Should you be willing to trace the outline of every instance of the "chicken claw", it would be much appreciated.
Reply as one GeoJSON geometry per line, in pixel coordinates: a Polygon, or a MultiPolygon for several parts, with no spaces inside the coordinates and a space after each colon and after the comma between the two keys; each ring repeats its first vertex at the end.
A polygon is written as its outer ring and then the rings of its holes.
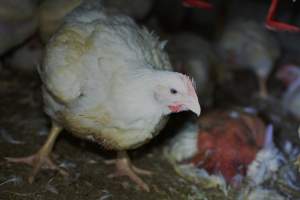
{"type": "Polygon", "coordinates": [[[58,170],[59,173],[65,176],[69,174],[64,170],[58,167],[51,159],[49,154],[51,153],[55,140],[60,132],[61,132],[62,128],[55,124],[53,124],[47,140],[46,142],[40,150],[36,153],[30,156],[17,158],[13,158],[5,157],[8,162],[20,163],[24,163],[33,166],[33,169],[28,179],[28,183],[33,183],[34,179],[36,175],[40,170],[42,168],[44,168],[54,170],[58,170]]]}
{"type": "Polygon", "coordinates": [[[68,176],[68,172],[67,172],[56,165],[49,156],[50,155],[44,155],[44,153],[40,152],[37,153],[30,156],[17,158],[11,158],[7,157],[6,159],[8,162],[21,163],[27,164],[32,166],[33,168],[33,169],[29,177],[28,176],[28,181],[30,184],[33,183],[36,175],[40,170],[41,168],[46,169],[56,170],[61,174],[64,176],[68,176]]]}
{"type": "Polygon", "coordinates": [[[126,152],[118,152],[118,158],[113,160],[106,161],[105,163],[108,164],[115,164],[116,166],[116,172],[112,174],[111,174],[107,177],[111,178],[123,176],[127,176],[134,182],[143,190],[149,192],[150,190],[149,186],[138,176],[136,174],[146,175],[151,176],[152,174],[152,172],[142,169],[138,168],[131,164],[130,160],[128,157],[126,152]]]}

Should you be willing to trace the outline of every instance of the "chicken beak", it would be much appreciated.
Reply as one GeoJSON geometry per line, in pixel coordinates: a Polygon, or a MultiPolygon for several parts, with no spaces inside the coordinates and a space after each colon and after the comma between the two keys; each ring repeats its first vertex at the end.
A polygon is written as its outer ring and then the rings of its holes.
{"type": "Polygon", "coordinates": [[[185,82],[187,86],[187,94],[185,104],[186,110],[189,110],[193,112],[198,116],[200,116],[201,110],[200,103],[199,105],[198,97],[196,93],[194,85],[192,81],[188,76],[184,75],[182,75],[183,79],[185,82]]]}
{"type": "Polygon", "coordinates": [[[186,104],[187,109],[193,112],[198,116],[200,116],[201,110],[200,103],[199,105],[198,97],[195,95],[191,96],[190,96],[187,101],[186,104]]]}

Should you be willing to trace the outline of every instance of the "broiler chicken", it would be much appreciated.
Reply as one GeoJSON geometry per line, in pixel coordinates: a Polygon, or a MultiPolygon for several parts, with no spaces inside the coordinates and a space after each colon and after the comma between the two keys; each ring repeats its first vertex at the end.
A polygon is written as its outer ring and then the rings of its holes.
{"type": "Polygon", "coordinates": [[[266,82],[269,75],[276,60],[279,56],[280,52],[278,43],[266,29],[262,26],[253,21],[247,21],[241,20],[229,24],[225,29],[218,43],[218,51],[225,62],[236,65],[253,70],[256,74],[259,80],[260,92],[260,96],[265,97],[267,96],[267,91],[266,82]]]}
{"type": "Polygon", "coordinates": [[[34,166],[33,172],[29,178],[31,182],[42,166],[47,166],[53,169],[58,169],[50,159],[50,154],[56,138],[64,128],[79,137],[97,142],[107,149],[118,150],[118,157],[115,161],[117,168],[116,176],[127,175],[143,189],[149,192],[149,187],[135,173],[149,174],[149,172],[134,167],[130,162],[126,154],[126,150],[136,148],[151,140],[162,128],[168,114],[186,110],[190,110],[199,115],[200,107],[194,87],[188,76],[170,71],[171,67],[168,57],[163,50],[164,43],[160,43],[156,37],[145,29],[141,29],[128,17],[121,15],[108,16],[99,1],[86,1],[66,17],[64,24],[48,43],[44,63],[40,69],[40,75],[43,82],[43,92],[45,107],[45,112],[51,117],[52,125],[47,141],[37,154],[23,158],[8,158],[9,161],[18,162],[24,162],[34,166]]]}

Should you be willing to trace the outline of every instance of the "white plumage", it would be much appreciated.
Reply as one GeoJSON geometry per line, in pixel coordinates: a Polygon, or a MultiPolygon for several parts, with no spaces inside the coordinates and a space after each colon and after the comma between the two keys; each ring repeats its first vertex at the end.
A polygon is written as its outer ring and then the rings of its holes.
{"type": "Polygon", "coordinates": [[[249,185],[253,186],[257,186],[260,185],[266,181],[276,177],[276,173],[282,165],[285,160],[284,156],[275,145],[273,141],[273,127],[274,126],[270,125],[267,127],[266,134],[265,143],[263,148],[258,152],[254,161],[250,164],[248,169],[247,172],[247,176],[249,183],[249,185]]]}
{"type": "Polygon", "coordinates": [[[197,124],[193,123],[187,123],[171,141],[169,146],[165,149],[166,155],[171,162],[181,162],[186,159],[188,158],[192,158],[196,154],[198,150],[197,146],[198,128],[197,124]]]}

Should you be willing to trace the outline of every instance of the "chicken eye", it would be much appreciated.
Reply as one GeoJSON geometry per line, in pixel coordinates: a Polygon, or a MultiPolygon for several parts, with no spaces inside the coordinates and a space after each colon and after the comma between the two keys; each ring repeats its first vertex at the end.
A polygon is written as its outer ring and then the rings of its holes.
{"type": "Polygon", "coordinates": [[[171,88],[170,91],[171,94],[177,94],[179,92],[175,89],[171,88]]]}

